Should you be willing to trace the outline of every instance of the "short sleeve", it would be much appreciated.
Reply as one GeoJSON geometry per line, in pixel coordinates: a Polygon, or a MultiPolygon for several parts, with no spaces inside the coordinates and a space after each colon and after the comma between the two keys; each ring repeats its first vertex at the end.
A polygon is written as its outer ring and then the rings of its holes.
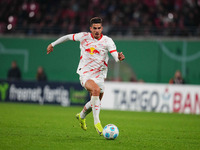
{"type": "Polygon", "coordinates": [[[108,38],[108,43],[107,48],[110,53],[114,52],[115,50],[116,52],[116,46],[114,42],[111,38],[108,38]]]}
{"type": "Polygon", "coordinates": [[[116,46],[114,42],[111,38],[108,38],[107,42],[108,42],[107,48],[108,50],[115,60],[117,63],[119,61],[118,57],[118,53],[116,49],[116,46]]]}
{"type": "Polygon", "coordinates": [[[88,34],[85,32],[81,32],[79,33],[73,34],[72,38],[74,42],[75,41],[81,41],[85,34],[88,34]]]}

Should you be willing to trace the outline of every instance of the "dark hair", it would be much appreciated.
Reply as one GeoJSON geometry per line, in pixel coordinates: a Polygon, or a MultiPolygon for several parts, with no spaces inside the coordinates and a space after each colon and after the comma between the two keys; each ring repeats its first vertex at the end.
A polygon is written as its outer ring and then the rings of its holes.
{"type": "Polygon", "coordinates": [[[95,17],[91,19],[90,22],[90,26],[92,26],[94,24],[101,23],[102,25],[103,20],[102,22],[102,18],[98,17],[95,17]]]}

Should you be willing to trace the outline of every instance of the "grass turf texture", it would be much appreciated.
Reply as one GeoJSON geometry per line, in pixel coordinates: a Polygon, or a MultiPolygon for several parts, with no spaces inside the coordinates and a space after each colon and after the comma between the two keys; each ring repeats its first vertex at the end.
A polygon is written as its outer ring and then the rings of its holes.
{"type": "Polygon", "coordinates": [[[139,112],[115,111],[101,110],[100,118],[103,126],[110,123],[117,125],[119,129],[119,137],[115,140],[106,140],[101,136],[98,135],[95,130],[93,124],[93,119],[92,114],[87,115],[87,120],[88,131],[83,131],[80,127],[78,122],[75,117],[76,113],[81,111],[82,107],[66,107],[47,105],[42,106],[34,104],[6,103],[0,103],[0,149],[3,150],[13,149],[28,150],[35,149],[39,150],[48,149],[60,150],[65,149],[72,149],[76,150],[85,149],[121,149],[119,150],[128,149],[149,149],[156,150],[154,149],[184,150],[189,149],[194,150],[200,148],[200,115],[171,114],[139,112]]]}

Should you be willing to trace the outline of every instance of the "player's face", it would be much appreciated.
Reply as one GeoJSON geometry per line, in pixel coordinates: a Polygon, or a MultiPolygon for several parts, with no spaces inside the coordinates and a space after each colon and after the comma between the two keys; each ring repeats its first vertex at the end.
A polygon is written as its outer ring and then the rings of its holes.
{"type": "Polygon", "coordinates": [[[101,23],[96,23],[98,24],[92,24],[92,27],[91,25],[90,30],[92,34],[95,39],[99,39],[101,36],[101,35],[103,28],[101,23]]]}

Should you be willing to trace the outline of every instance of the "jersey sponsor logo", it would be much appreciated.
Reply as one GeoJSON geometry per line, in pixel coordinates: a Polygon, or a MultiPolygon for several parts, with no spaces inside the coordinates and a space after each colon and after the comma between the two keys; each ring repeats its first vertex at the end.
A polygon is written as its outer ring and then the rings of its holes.
{"type": "Polygon", "coordinates": [[[100,52],[93,47],[90,48],[86,49],[84,50],[92,55],[95,54],[100,54],[100,52]]]}

